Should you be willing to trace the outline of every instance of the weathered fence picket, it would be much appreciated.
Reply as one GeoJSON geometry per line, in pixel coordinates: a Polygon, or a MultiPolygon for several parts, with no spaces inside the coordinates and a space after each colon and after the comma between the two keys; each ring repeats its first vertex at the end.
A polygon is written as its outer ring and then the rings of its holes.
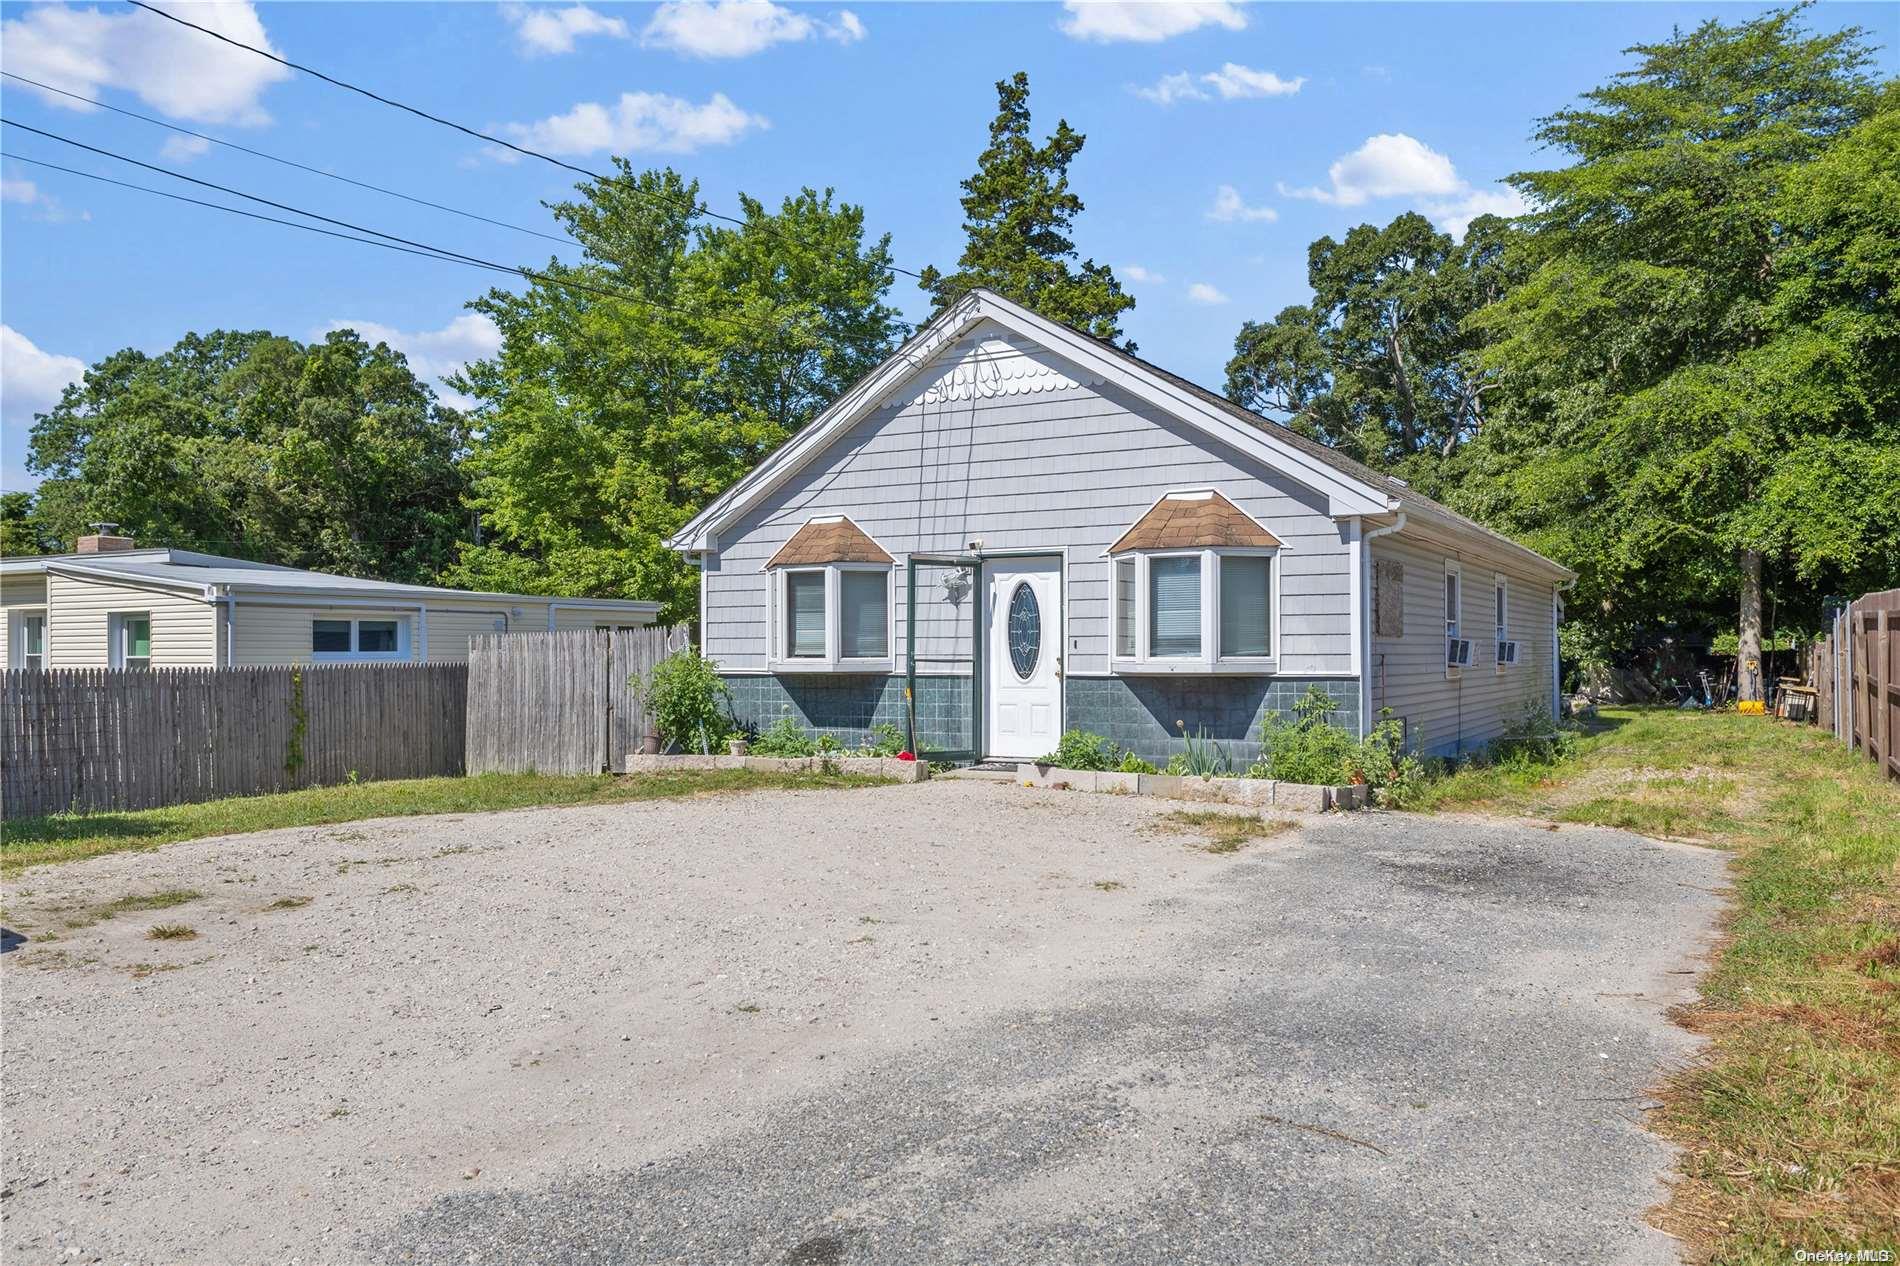
{"type": "Polygon", "coordinates": [[[0,671],[0,815],[11,818],[65,811],[127,810],[344,782],[459,774],[463,769],[468,668],[458,663],[208,669],[0,671]],[[301,763],[290,759],[298,691],[302,695],[301,763]]]}
{"type": "Polygon", "coordinates": [[[688,645],[685,629],[649,628],[475,636],[470,643],[466,768],[470,774],[489,772],[592,773],[621,766],[624,756],[638,746],[646,718],[629,678],[645,676],[661,659],[688,645]]]}
{"type": "Polygon", "coordinates": [[[1847,747],[1873,762],[1890,778],[1900,781],[1900,589],[1864,595],[1838,614],[1829,635],[1809,650],[1809,682],[1817,688],[1818,721],[1831,729],[1847,747]]]}

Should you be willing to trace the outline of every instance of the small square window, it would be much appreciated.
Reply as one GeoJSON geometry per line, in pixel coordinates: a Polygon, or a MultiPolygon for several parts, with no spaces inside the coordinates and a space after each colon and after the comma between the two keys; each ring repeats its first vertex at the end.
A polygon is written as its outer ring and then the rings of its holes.
{"type": "Polygon", "coordinates": [[[392,654],[398,651],[397,621],[364,620],[357,623],[357,649],[359,653],[392,654]]]}

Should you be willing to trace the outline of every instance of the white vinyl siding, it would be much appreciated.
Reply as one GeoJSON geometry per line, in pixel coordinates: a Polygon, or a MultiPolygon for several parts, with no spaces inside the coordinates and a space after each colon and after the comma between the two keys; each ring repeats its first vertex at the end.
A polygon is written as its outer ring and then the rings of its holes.
{"type": "MultiPolygon", "coordinates": [[[[774,635],[767,622],[775,608],[764,564],[799,527],[815,516],[844,513],[897,558],[899,590],[892,651],[901,664],[906,637],[901,574],[906,553],[956,554],[978,537],[986,552],[1066,552],[1064,672],[1076,676],[1108,673],[1114,618],[1108,548],[1169,489],[1215,487],[1284,543],[1276,562],[1282,607],[1276,672],[1291,675],[1350,673],[1354,632],[1350,603],[1350,551],[1324,497],[1292,478],[1218,444],[1187,424],[1110,386],[1083,387],[931,403],[904,393],[842,435],[754,509],[719,533],[703,574],[704,650],[727,670],[764,671],[774,635]]],[[[918,655],[940,658],[970,655],[971,598],[954,601],[920,571],[918,655]]],[[[954,349],[921,372],[917,386],[943,372],[954,349]]]]}
{"type": "MultiPolygon", "coordinates": [[[[369,621],[398,623],[399,644],[412,660],[416,655],[415,610],[399,611],[362,607],[335,608],[312,606],[285,606],[245,601],[240,596],[236,609],[236,666],[296,665],[330,662],[356,662],[354,658],[312,654],[313,626],[317,620],[342,622],[369,621]]],[[[466,658],[465,643],[460,658],[466,658]]]]}

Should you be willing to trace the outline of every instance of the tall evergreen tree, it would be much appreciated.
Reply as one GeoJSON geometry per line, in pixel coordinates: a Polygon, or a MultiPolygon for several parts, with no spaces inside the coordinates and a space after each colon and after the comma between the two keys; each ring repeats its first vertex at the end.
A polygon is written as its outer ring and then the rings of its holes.
{"type": "Polygon", "coordinates": [[[1068,168],[1087,138],[1061,119],[1054,133],[1039,147],[1030,137],[1029,78],[1019,71],[1011,79],[997,82],[999,110],[989,129],[989,144],[979,157],[977,172],[961,184],[967,241],[956,272],[946,274],[931,266],[924,270],[920,284],[931,295],[934,317],[975,287],[986,287],[1051,319],[1108,340],[1123,340],[1119,316],[1136,305],[1109,268],[1090,259],[1076,263],[1078,252],[1070,235],[1075,217],[1085,209],[1081,199],[1069,189],[1068,168]]]}

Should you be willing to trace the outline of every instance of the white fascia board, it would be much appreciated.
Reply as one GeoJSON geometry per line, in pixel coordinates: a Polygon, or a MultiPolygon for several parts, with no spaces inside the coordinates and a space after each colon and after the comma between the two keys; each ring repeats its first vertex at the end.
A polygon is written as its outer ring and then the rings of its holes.
{"type": "Polygon", "coordinates": [[[47,574],[82,580],[92,580],[179,593],[206,601],[215,600],[216,587],[210,584],[141,573],[120,571],[98,565],[61,562],[48,564],[45,569],[47,574]]]}
{"type": "Polygon", "coordinates": [[[1575,581],[1577,573],[1500,534],[1424,506],[1407,505],[1407,522],[1397,535],[1413,539],[1426,538],[1495,560],[1500,558],[1523,565],[1538,574],[1556,581],[1575,581]]]}
{"type": "Polygon", "coordinates": [[[946,346],[986,319],[1032,340],[1116,386],[1200,428],[1222,442],[1328,496],[1331,515],[1382,515],[1394,506],[1390,495],[1337,469],[1122,359],[1092,340],[984,290],[970,293],[900,348],[890,359],[855,385],[793,439],[709,505],[664,544],[677,551],[692,553],[708,549],[707,539],[760,498],[775,489],[875,407],[946,346]]]}

